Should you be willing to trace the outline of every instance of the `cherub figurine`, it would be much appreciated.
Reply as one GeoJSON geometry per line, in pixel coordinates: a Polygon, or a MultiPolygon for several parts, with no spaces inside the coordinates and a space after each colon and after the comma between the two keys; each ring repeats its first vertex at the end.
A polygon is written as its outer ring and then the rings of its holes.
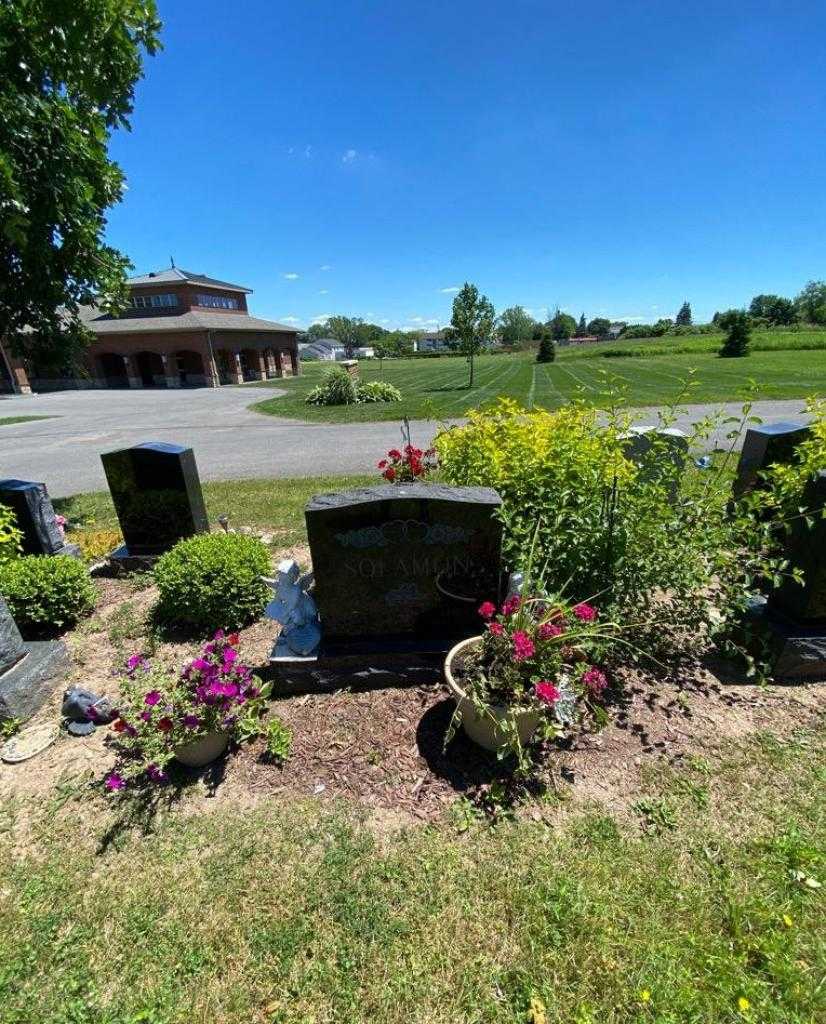
{"type": "Polygon", "coordinates": [[[278,622],[283,626],[273,652],[273,657],[312,657],[317,651],[322,636],[316,604],[304,587],[309,584],[307,579],[301,580],[299,566],[295,560],[285,559],[279,563],[275,579],[262,577],[275,593],[273,599],[266,607],[265,616],[278,622]]]}

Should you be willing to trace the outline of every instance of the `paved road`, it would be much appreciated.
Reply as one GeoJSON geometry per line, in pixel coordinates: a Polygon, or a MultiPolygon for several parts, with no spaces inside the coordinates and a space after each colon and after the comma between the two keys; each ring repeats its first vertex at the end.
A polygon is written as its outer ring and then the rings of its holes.
{"type": "MultiPolygon", "coordinates": [[[[15,477],[46,482],[51,494],[57,497],[106,487],[99,456],[104,451],[154,439],[193,446],[202,479],[219,479],[263,477],[295,477],[372,471],[384,451],[400,440],[399,428],[391,422],[344,425],[310,424],[251,413],[246,407],[263,396],[257,388],[223,387],[219,389],[100,391],[77,391],[0,399],[0,418],[18,415],[50,415],[58,418],[0,427],[0,478],[15,477]]],[[[804,406],[800,400],[757,403],[754,411],[766,420],[796,418],[804,406]]],[[[413,443],[428,444],[438,424],[418,422],[413,427],[413,443]]],[[[698,419],[719,406],[690,406],[677,425],[698,419]]],[[[739,404],[724,407],[734,413],[739,412],[739,404]]],[[[267,398],[280,392],[267,390],[267,398]]]]}

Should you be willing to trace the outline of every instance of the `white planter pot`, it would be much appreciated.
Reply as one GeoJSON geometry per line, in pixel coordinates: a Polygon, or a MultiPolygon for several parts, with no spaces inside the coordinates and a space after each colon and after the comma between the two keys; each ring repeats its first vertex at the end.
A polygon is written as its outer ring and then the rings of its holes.
{"type": "Polygon", "coordinates": [[[227,733],[216,731],[187,744],[175,748],[175,758],[186,767],[196,768],[204,767],[222,755],[228,747],[229,737],[227,733]]]}
{"type": "MultiPolygon", "coordinates": [[[[482,642],[482,636],[476,636],[460,642],[449,651],[445,659],[444,672],[447,684],[456,701],[461,720],[462,727],[467,736],[484,749],[495,752],[506,744],[506,736],[499,723],[509,715],[509,709],[505,706],[493,706],[481,715],[454,677],[452,670],[452,664],[457,656],[482,642]]],[[[539,712],[531,711],[517,712],[516,720],[519,739],[524,744],[528,742],[544,718],[539,712]]]]}

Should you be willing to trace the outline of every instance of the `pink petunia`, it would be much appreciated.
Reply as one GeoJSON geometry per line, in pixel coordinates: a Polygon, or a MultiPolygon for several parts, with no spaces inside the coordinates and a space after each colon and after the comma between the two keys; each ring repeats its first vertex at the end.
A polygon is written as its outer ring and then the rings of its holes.
{"type": "Polygon", "coordinates": [[[514,661],[519,662],[529,659],[535,654],[535,646],[533,640],[523,631],[514,631],[512,638],[514,653],[514,661]]]}
{"type": "Polygon", "coordinates": [[[557,687],[550,681],[544,680],[537,683],[534,688],[535,696],[546,704],[552,704],[560,699],[561,693],[557,687]]]}
{"type": "Polygon", "coordinates": [[[154,690],[146,693],[144,699],[145,706],[154,706],[158,704],[161,699],[160,691],[154,690]]]}
{"type": "Polygon", "coordinates": [[[608,680],[604,673],[596,667],[591,667],[582,675],[582,684],[593,696],[597,697],[601,695],[608,685],[608,680]]]}
{"type": "Polygon", "coordinates": [[[562,627],[552,622],[544,622],[538,628],[537,635],[540,640],[548,640],[562,635],[564,631],[562,627]]]}
{"type": "Polygon", "coordinates": [[[491,622],[487,627],[490,633],[495,636],[500,637],[504,634],[504,628],[501,623],[495,622],[491,622]]]}
{"type": "Polygon", "coordinates": [[[113,791],[118,791],[124,789],[126,785],[126,783],[122,776],[116,772],[112,772],[105,778],[105,785],[108,790],[113,791]]]}
{"type": "Polygon", "coordinates": [[[496,607],[491,601],[484,601],[478,609],[478,613],[484,620],[490,620],[496,613],[496,607]]]}

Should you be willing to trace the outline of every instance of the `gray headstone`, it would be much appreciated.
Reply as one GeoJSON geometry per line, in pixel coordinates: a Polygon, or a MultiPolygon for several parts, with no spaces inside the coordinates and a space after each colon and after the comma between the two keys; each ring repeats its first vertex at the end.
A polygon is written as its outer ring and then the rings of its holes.
{"type": "Polygon", "coordinates": [[[810,437],[810,428],[805,424],[797,422],[778,422],[748,429],[745,438],[737,469],[737,474],[733,487],[733,494],[737,499],[760,484],[760,472],[775,464],[792,463],[797,445],[810,437]]]}
{"type": "Polygon", "coordinates": [[[25,652],[22,638],[17,626],[2,596],[0,596],[0,676],[9,669],[23,657],[25,652]]]}
{"type": "Polygon", "coordinates": [[[156,556],[171,548],[178,540],[208,530],[208,522],[193,449],[173,444],[150,442],[102,454],[101,458],[124,540],[126,556],[156,556]]]}
{"type": "Polygon", "coordinates": [[[778,612],[796,623],[809,626],[826,626],[826,520],[822,517],[826,508],[826,470],[821,470],[807,485],[802,496],[801,505],[809,515],[797,515],[791,522],[784,553],[792,566],[803,570],[803,585],[787,578],[771,596],[769,602],[770,610],[778,612]]]}
{"type": "Polygon", "coordinates": [[[477,608],[481,600],[498,596],[502,530],[496,515],[502,501],[493,489],[417,484],[377,486],[314,497],[306,506],[306,522],[315,580],[314,594],[321,619],[323,652],[362,650],[372,652],[399,650],[445,652],[453,642],[479,631],[477,608]]]}
{"type": "Polygon", "coordinates": [[[25,554],[46,555],[67,555],[78,556],[80,552],[76,545],[67,545],[55,518],[55,513],[45,485],[37,482],[14,479],[0,480],[0,503],[11,507],[15,514],[18,528],[23,532],[22,547],[25,554]]]}

